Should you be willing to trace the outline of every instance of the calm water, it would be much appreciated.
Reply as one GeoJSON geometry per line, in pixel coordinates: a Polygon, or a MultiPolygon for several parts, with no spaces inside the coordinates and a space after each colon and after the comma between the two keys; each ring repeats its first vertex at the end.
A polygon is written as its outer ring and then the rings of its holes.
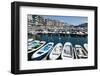
{"type": "MultiPolygon", "coordinates": [[[[83,44],[88,42],[87,38],[88,39],[87,37],[89,37],[85,35],[85,36],[72,35],[58,34],[38,34],[40,40],[46,41],[46,43],[50,42],[54,42],[54,44],[56,44],[60,42],[64,45],[65,42],[71,42],[74,47],[75,44],[79,44],[83,46],[83,44]]],[[[28,56],[28,61],[31,61],[32,60],[31,57],[33,55],[33,51],[32,53],[29,53],[28,56]]]]}
{"type": "Polygon", "coordinates": [[[84,35],[86,36],[73,35],[69,35],[61,34],[39,34],[41,40],[43,40],[47,42],[54,42],[54,44],[56,44],[60,42],[64,45],[65,42],[70,42],[74,45],[73,46],[76,44],[79,44],[83,46],[83,44],[88,42],[88,36],[84,35]]]}

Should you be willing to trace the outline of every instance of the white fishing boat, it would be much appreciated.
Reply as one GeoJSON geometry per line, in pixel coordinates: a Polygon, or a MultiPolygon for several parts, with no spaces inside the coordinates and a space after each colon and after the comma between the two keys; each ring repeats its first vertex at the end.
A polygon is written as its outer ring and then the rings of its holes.
{"type": "Polygon", "coordinates": [[[61,54],[63,45],[61,44],[63,43],[57,43],[51,52],[50,51],[49,58],[51,60],[55,60],[59,58],[61,54]]]}
{"type": "Polygon", "coordinates": [[[61,55],[61,57],[63,60],[72,59],[74,58],[73,48],[71,43],[70,42],[66,42],[64,45],[61,55]]]}
{"type": "Polygon", "coordinates": [[[28,41],[28,42],[32,42],[33,40],[33,38],[29,38],[28,41]]]}
{"type": "Polygon", "coordinates": [[[81,45],[75,45],[75,50],[76,54],[79,59],[83,58],[87,58],[88,57],[86,52],[81,45]]]}
{"type": "Polygon", "coordinates": [[[32,47],[30,51],[28,51],[28,53],[35,52],[37,50],[38,50],[43,46],[45,46],[43,45],[47,42],[43,41],[40,41],[40,43],[33,47],[32,47]]]}
{"type": "Polygon", "coordinates": [[[37,46],[38,44],[39,46],[40,41],[38,40],[34,40],[29,44],[28,45],[28,51],[31,51],[33,47],[37,46]]]}
{"type": "Polygon", "coordinates": [[[32,43],[33,39],[31,38],[29,38],[28,41],[28,45],[30,45],[32,43]]]}
{"type": "Polygon", "coordinates": [[[52,50],[54,43],[52,42],[50,42],[48,43],[38,50],[33,54],[31,58],[33,59],[31,60],[40,60],[44,58],[48,53],[49,52],[52,50]]]}
{"type": "Polygon", "coordinates": [[[87,52],[88,50],[88,44],[86,43],[85,42],[84,47],[86,50],[87,52]]]}

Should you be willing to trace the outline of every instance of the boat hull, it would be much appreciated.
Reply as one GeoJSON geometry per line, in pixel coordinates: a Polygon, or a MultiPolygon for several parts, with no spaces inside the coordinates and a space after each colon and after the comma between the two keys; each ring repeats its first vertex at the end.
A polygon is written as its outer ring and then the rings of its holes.
{"type": "Polygon", "coordinates": [[[41,60],[46,57],[46,55],[49,53],[45,53],[45,54],[38,57],[31,59],[34,60],[41,60]]]}
{"type": "Polygon", "coordinates": [[[77,57],[77,59],[83,59],[88,58],[87,54],[85,50],[86,49],[82,49],[84,48],[80,45],[75,45],[75,50],[77,57]]]}
{"type": "Polygon", "coordinates": [[[49,59],[52,60],[56,60],[60,57],[63,45],[61,44],[63,43],[59,43],[55,45],[55,46],[49,55],[49,59]],[[55,53],[55,51],[56,51],[56,52],[55,53]]]}
{"type": "Polygon", "coordinates": [[[38,50],[43,46],[44,46],[46,42],[44,40],[43,44],[41,44],[38,48],[34,49],[32,49],[29,51],[27,52],[29,53],[34,52],[38,50]]]}
{"type": "Polygon", "coordinates": [[[63,50],[61,56],[61,57],[63,60],[67,60],[74,59],[73,50],[72,44],[70,42],[66,42],[64,45],[63,50]],[[67,52],[69,53],[64,53],[67,52]]]}
{"type": "Polygon", "coordinates": [[[51,53],[51,51],[53,47],[54,43],[50,42],[44,46],[40,49],[38,50],[34,53],[33,54],[31,58],[33,60],[41,60],[46,57],[46,56],[50,51],[51,53]]]}

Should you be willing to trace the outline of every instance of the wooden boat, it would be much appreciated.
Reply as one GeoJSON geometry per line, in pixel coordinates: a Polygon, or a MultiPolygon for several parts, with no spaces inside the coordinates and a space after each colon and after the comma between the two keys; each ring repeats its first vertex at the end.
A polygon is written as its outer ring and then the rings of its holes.
{"type": "Polygon", "coordinates": [[[75,45],[75,51],[78,59],[85,58],[87,58],[88,57],[86,52],[81,45],[75,45]]]}
{"type": "Polygon", "coordinates": [[[33,54],[31,58],[33,59],[31,60],[40,60],[44,58],[48,53],[49,52],[52,50],[54,43],[52,42],[50,42],[48,43],[38,50],[33,54]]]}
{"type": "Polygon", "coordinates": [[[28,53],[35,52],[37,50],[38,50],[43,46],[45,46],[43,45],[47,42],[43,41],[39,41],[41,42],[37,45],[33,47],[32,47],[30,51],[28,51],[28,53]]]}
{"type": "Polygon", "coordinates": [[[71,43],[70,42],[66,42],[64,45],[61,55],[61,58],[64,60],[71,59],[75,58],[74,57],[73,53],[74,54],[73,52],[73,48],[71,43]]]}
{"type": "Polygon", "coordinates": [[[63,43],[57,43],[49,55],[49,59],[51,60],[55,60],[59,58],[61,54],[63,45],[61,44],[63,43]]]}

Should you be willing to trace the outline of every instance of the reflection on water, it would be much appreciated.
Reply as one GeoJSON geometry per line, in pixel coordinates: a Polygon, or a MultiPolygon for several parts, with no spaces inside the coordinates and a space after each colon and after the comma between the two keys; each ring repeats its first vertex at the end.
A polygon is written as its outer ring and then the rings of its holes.
{"type": "Polygon", "coordinates": [[[85,35],[84,36],[82,35],[76,35],[66,34],[68,35],[64,34],[37,34],[39,35],[41,40],[48,42],[46,43],[50,42],[54,42],[54,44],[58,44],[56,43],[60,42],[64,45],[65,42],[71,42],[73,45],[78,44],[82,45],[83,47],[83,44],[88,42],[88,38],[87,37],[89,36],[85,35]]]}

